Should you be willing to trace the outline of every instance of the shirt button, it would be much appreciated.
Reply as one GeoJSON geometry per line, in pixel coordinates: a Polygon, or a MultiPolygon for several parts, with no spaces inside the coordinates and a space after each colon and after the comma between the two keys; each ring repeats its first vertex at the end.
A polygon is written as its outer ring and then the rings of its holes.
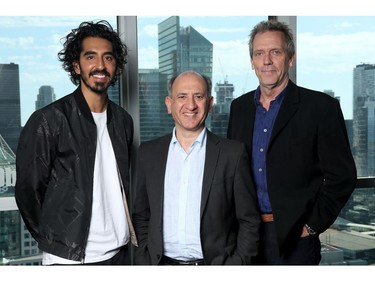
{"type": "Polygon", "coordinates": [[[258,171],[261,172],[262,172],[262,168],[259,168],[258,171]]]}
{"type": "Polygon", "coordinates": [[[265,132],[267,132],[267,129],[262,130],[265,132]]]}
{"type": "Polygon", "coordinates": [[[260,152],[263,152],[264,151],[263,148],[260,148],[260,152]]]}

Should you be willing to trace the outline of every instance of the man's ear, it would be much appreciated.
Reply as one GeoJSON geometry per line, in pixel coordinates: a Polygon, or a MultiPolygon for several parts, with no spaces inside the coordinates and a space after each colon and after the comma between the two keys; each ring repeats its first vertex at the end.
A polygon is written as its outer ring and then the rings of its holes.
{"type": "Polygon", "coordinates": [[[209,98],[209,102],[208,106],[209,108],[208,112],[212,112],[212,109],[214,100],[213,96],[210,96],[209,98]]]}
{"type": "Polygon", "coordinates": [[[73,62],[73,66],[76,73],[79,74],[80,74],[81,70],[80,69],[79,63],[77,62],[73,62]]]}
{"type": "Polygon", "coordinates": [[[171,98],[168,96],[166,96],[165,100],[165,104],[167,108],[168,114],[171,114],[172,113],[171,106],[171,98]]]}
{"type": "Polygon", "coordinates": [[[289,63],[289,67],[292,67],[294,63],[296,58],[296,54],[295,54],[290,58],[289,63]]]}

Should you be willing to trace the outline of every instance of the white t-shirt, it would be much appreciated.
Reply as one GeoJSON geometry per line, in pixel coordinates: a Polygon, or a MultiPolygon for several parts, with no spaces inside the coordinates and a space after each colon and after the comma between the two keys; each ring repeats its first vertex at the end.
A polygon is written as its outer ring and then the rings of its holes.
{"type": "MultiPolygon", "coordinates": [[[[109,259],[118,253],[120,247],[128,243],[130,238],[128,225],[121,193],[121,189],[116,161],[112,145],[108,132],[106,124],[107,118],[106,112],[92,114],[97,127],[97,145],[94,172],[93,201],[92,210],[92,214],[88,239],[85,251],[85,256],[84,263],[90,263],[102,261],[109,259]]],[[[67,264],[82,263],[62,258],[43,252],[43,263],[44,265],[57,263],[62,264],[67,264]]]]}

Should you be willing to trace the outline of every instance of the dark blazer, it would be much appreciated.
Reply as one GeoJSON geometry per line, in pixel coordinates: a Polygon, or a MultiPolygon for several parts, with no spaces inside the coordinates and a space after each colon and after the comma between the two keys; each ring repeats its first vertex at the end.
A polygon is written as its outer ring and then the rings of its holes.
{"type": "MultiPolygon", "coordinates": [[[[344,120],[339,102],[335,99],[326,94],[299,87],[290,80],[285,97],[275,121],[267,153],[267,176],[268,190],[278,236],[279,246],[281,253],[285,253],[297,243],[303,227],[306,223],[318,233],[322,233],[334,222],[342,208],[348,200],[356,185],[356,168],[351,152],[344,120]]],[[[255,90],[239,97],[232,102],[231,106],[228,129],[228,138],[234,139],[244,142],[251,158],[254,121],[256,109],[254,99],[255,90]]]]}
{"type": "MultiPolygon", "coordinates": [[[[257,254],[258,247],[260,219],[255,190],[249,172],[250,167],[245,145],[239,142],[218,137],[207,130],[206,157],[202,187],[201,210],[201,242],[204,259],[207,264],[251,264],[253,259],[257,254]]],[[[139,240],[139,247],[135,249],[135,264],[159,264],[163,254],[163,210],[164,180],[168,151],[172,134],[141,144],[138,152],[137,163],[137,173],[133,220],[136,233],[139,240]]]]}

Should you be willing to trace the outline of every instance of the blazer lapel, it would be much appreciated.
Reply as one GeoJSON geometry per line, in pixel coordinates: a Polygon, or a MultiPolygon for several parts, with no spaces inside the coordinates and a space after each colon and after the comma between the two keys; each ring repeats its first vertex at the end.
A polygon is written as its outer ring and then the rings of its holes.
{"type": "Polygon", "coordinates": [[[203,215],[211,188],[220,152],[220,148],[218,144],[219,144],[220,140],[213,134],[207,130],[206,154],[205,160],[204,171],[202,186],[201,209],[200,214],[203,215]]]}
{"type": "Polygon", "coordinates": [[[278,134],[285,126],[288,122],[298,110],[299,96],[297,88],[295,84],[294,84],[290,79],[288,88],[282,104],[281,106],[273,128],[269,145],[271,145],[273,141],[278,134]]]}
{"type": "Polygon", "coordinates": [[[160,196],[154,199],[159,203],[157,205],[159,209],[158,211],[161,224],[163,220],[163,215],[164,193],[164,186],[166,166],[167,164],[168,152],[172,134],[170,134],[160,139],[160,140],[157,146],[155,146],[154,156],[149,160],[155,162],[155,165],[159,168],[156,168],[154,173],[152,177],[153,179],[155,192],[152,194],[160,196]]]}

